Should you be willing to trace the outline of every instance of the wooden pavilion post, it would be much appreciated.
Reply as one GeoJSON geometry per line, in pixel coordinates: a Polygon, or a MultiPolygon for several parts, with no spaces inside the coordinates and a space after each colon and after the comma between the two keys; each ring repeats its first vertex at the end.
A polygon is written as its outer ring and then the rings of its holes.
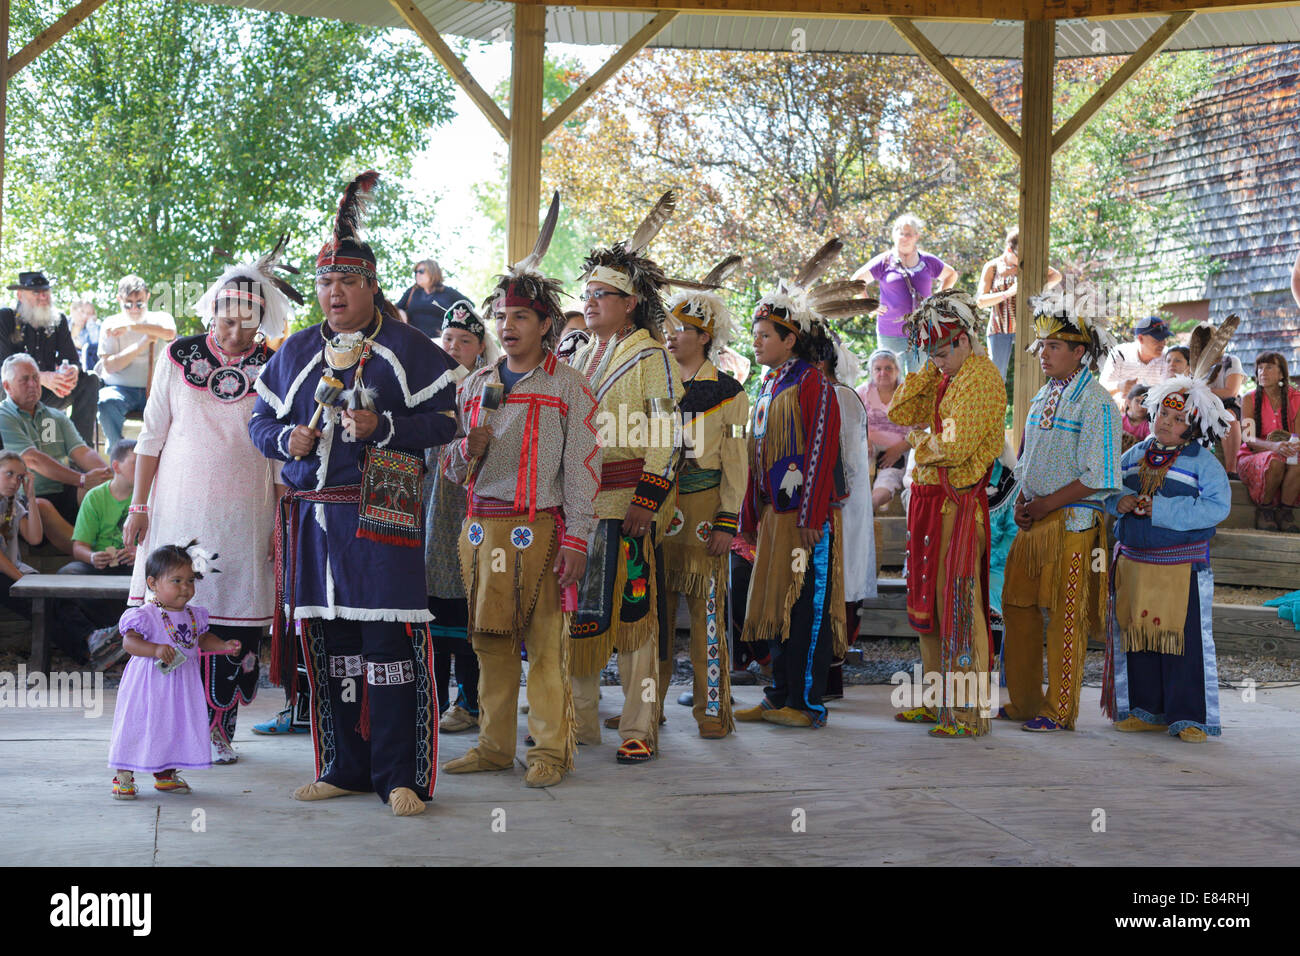
{"type": "Polygon", "coordinates": [[[1023,55],[1019,231],[1020,267],[1018,280],[1014,389],[1013,442],[1018,449],[1022,438],[1030,402],[1043,383],[1042,369],[1026,349],[1034,338],[1033,326],[1029,319],[1029,297],[1038,293],[1046,281],[1050,250],[1050,213],[1055,47],[1055,25],[1053,21],[1029,20],[1024,23],[1023,55]]]}
{"type": "Polygon", "coordinates": [[[0,252],[3,248],[3,196],[5,145],[7,126],[7,90],[10,71],[8,54],[10,15],[10,0],[0,0],[0,252]]]}
{"type": "Polygon", "coordinates": [[[516,3],[514,10],[514,24],[511,84],[509,162],[507,204],[507,261],[515,262],[527,255],[536,237],[539,226],[539,216],[542,145],[542,93],[544,77],[545,17],[546,7],[516,3]]]}

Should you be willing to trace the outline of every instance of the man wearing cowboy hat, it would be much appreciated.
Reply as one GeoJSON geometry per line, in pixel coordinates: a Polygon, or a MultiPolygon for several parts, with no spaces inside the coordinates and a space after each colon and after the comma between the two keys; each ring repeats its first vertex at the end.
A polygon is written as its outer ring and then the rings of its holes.
{"type": "Polygon", "coordinates": [[[42,405],[61,410],[70,408],[69,415],[85,443],[94,446],[94,430],[99,388],[99,377],[83,370],[66,316],[52,307],[49,281],[41,271],[19,272],[19,282],[7,287],[16,293],[16,307],[0,309],[0,362],[14,353],[25,352],[34,358],[40,371],[42,405]]]}

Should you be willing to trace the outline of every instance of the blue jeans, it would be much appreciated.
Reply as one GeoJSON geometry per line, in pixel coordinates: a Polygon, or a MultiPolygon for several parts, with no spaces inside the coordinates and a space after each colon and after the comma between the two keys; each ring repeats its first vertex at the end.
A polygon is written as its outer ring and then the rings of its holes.
{"type": "Polygon", "coordinates": [[[990,359],[997,368],[1004,381],[1006,380],[1008,366],[1015,347],[1015,334],[996,333],[988,335],[988,344],[990,359]]]}
{"type": "Polygon", "coordinates": [[[906,336],[896,336],[882,335],[877,333],[877,349],[889,349],[897,355],[903,376],[919,370],[924,366],[920,355],[910,348],[906,336]]]}
{"type": "Polygon", "coordinates": [[[118,385],[104,385],[99,392],[98,406],[99,420],[104,433],[107,451],[111,451],[114,444],[121,439],[123,427],[126,416],[129,412],[143,410],[146,402],[146,389],[142,387],[134,387],[118,385]]]}

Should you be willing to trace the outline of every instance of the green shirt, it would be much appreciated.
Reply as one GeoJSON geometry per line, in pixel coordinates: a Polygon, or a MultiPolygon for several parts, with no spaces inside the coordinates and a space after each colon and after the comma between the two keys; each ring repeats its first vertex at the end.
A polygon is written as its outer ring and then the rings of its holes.
{"type": "Polygon", "coordinates": [[[131,499],[130,493],[123,501],[118,501],[112,494],[109,481],[86,492],[79,509],[73,534],[73,540],[88,544],[93,552],[105,550],[110,547],[119,549],[123,547],[123,529],[131,499]]]}
{"type": "MultiPolygon", "coordinates": [[[[61,412],[38,402],[31,415],[24,413],[9,396],[0,403],[0,440],[5,448],[19,453],[34,447],[67,467],[71,467],[70,453],[75,449],[86,445],[69,418],[61,412]]],[[[34,492],[37,496],[56,494],[69,486],[36,473],[34,479],[34,492]]]]}

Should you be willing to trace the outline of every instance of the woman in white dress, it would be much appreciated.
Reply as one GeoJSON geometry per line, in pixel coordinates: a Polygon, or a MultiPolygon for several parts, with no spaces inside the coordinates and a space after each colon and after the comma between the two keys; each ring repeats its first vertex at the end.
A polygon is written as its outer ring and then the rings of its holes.
{"type": "MultiPolygon", "coordinates": [[[[272,353],[263,340],[284,335],[290,307],[286,291],[301,303],[301,297],[272,273],[281,245],[274,252],[253,263],[230,267],[199,301],[198,312],[209,323],[206,333],[174,339],[156,364],[137,447],[136,481],[123,537],[146,554],[163,544],[186,544],[194,540],[211,558],[193,600],[210,611],[210,629],[221,638],[239,640],[243,651],[237,655],[203,655],[203,678],[215,763],[233,763],[237,757],[231,747],[239,704],[253,700],[259,675],[258,646],[263,632],[272,622],[274,603],[273,530],[276,504],[283,489],[278,483],[280,465],[263,456],[249,440],[248,423],[255,398],[254,383],[272,353]]],[[[141,560],[134,570],[128,604],[141,605],[148,597],[141,560]]]]}

